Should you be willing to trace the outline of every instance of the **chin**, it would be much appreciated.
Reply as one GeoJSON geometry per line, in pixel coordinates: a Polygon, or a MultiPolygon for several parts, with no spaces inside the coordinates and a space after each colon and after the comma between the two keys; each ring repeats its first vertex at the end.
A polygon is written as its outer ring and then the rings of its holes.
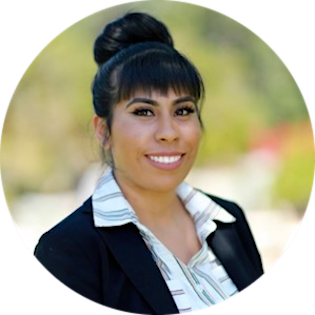
{"type": "Polygon", "coordinates": [[[167,176],[167,175],[162,176],[158,179],[157,179],[150,181],[147,186],[147,188],[153,191],[161,192],[166,192],[175,191],[185,178],[187,176],[183,177],[179,177],[181,178],[175,177],[177,178],[167,176]]]}

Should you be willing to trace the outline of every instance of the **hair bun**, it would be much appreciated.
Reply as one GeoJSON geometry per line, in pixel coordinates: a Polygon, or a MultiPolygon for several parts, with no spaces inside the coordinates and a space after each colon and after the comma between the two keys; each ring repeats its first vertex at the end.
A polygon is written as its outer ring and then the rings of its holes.
{"type": "Polygon", "coordinates": [[[147,14],[141,13],[130,13],[106,25],[103,31],[96,40],[94,46],[94,57],[95,61],[99,66],[123,49],[133,44],[150,41],[159,42],[173,46],[173,40],[168,30],[164,24],[147,14]]]}

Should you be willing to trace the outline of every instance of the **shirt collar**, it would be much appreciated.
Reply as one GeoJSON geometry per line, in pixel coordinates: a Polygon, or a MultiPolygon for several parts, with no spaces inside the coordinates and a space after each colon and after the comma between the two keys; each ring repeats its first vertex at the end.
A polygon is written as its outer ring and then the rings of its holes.
{"type": "MultiPolygon", "coordinates": [[[[98,182],[92,197],[93,213],[94,225],[97,227],[107,227],[118,226],[130,223],[139,224],[139,220],[134,210],[124,196],[113,175],[112,169],[108,168],[104,175],[100,179],[98,182]]],[[[237,221],[234,217],[224,209],[216,203],[209,197],[188,184],[184,182],[177,187],[177,194],[182,201],[185,207],[192,217],[195,223],[197,233],[201,241],[204,241],[212,232],[216,230],[216,224],[213,220],[217,220],[226,223],[231,223],[237,221]]]]}

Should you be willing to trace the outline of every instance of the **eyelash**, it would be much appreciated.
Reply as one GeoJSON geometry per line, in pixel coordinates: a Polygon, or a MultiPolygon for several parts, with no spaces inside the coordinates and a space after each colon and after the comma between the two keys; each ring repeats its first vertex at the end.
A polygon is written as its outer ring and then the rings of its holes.
{"type": "MultiPolygon", "coordinates": [[[[195,113],[196,109],[189,106],[185,106],[178,108],[175,112],[176,116],[187,116],[191,114],[195,113]],[[185,111],[188,113],[184,114],[178,114],[178,112],[182,112],[185,111]]],[[[145,117],[154,115],[152,110],[144,107],[145,108],[138,108],[133,111],[132,114],[138,116],[143,116],[145,117]],[[150,115],[147,114],[150,113],[150,115]]]]}

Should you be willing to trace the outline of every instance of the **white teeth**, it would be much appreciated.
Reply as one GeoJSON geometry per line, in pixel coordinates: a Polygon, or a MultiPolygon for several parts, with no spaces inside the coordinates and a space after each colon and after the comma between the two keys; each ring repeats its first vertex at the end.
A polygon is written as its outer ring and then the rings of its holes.
{"type": "Polygon", "coordinates": [[[160,163],[169,164],[177,162],[181,157],[180,155],[176,156],[149,156],[150,159],[156,162],[160,163]]]}

